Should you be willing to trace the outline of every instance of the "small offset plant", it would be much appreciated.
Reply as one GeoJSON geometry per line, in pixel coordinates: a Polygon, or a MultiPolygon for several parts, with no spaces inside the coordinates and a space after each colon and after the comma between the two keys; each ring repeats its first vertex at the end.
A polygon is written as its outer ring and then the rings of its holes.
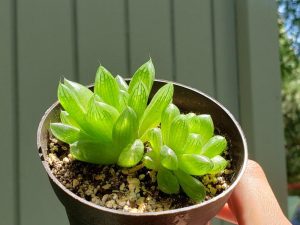
{"type": "Polygon", "coordinates": [[[210,115],[197,115],[190,113],[185,115],[180,113],[179,109],[174,104],[170,104],[162,114],[161,125],[161,129],[155,128],[148,131],[142,139],[149,142],[151,150],[146,153],[144,157],[144,164],[149,169],[157,171],[157,181],[159,189],[168,194],[174,194],[178,193],[181,187],[186,194],[195,201],[202,201],[205,197],[206,193],[204,185],[198,179],[192,176],[199,176],[207,174],[214,174],[219,173],[225,169],[227,165],[227,161],[219,155],[227,148],[227,142],[225,138],[218,135],[214,135],[214,126],[210,115]]]}
{"type": "Polygon", "coordinates": [[[178,193],[181,187],[186,194],[195,201],[202,201],[205,197],[205,187],[195,176],[218,173],[225,169],[227,161],[219,155],[227,148],[227,142],[225,138],[214,134],[214,126],[210,115],[180,114],[179,109],[172,102],[174,89],[172,83],[166,84],[157,91],[149,103],[149,97],[155,77],[155,70],[151,58],[135,72],[129,84],[120,76],[113,77],[111,73],[102,66],[98,67],[93,91],[82,85],[65,79],[58,86],[58,98],[63,109],[60,114],[61,122],[49,124],[52,134],[58,139],[70,145],[70,152],[75,159],[86,162],[103,165],[117,164],[122,167],[132,167],[141,162],[149,169],[157,172],[157,181],[159,189],[164,192],[170,194],[178,193]]]}

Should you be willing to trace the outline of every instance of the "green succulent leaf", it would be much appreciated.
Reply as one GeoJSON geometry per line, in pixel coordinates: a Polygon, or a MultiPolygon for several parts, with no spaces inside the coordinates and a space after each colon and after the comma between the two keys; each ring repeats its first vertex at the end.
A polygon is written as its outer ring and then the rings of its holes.
{"type": "Polygon", "coordinates": [[[189,113],[185,115],[187,120],[189,121],[190,120],[194,117],[197,116],[195,113],[189,113]]]}
{"type": "Polygon", "coordinates": [[[112,132],[113,126],[115,122],[119,116],[119,112],[113,107],[105,103],[96,101],[94,97],[90,101],[88,106],[86,118],[85,117],[86,122],[85,126],[83,128],[85,131],[90,132],[94,135],[101,139],[98,140],[106,142],[107,140],[111,140],[112,136],[112,132]]]}
{"type": "Polygon", "coordinates": [[[175,117],[177,117],[180,113],[180,112],[177,106],[171,103],[172,104],[169,104],[167,108],[163,111],[161,118],[161,127],[164,143],[165,144],[169,143],[168,142],[169,137],[170,129],[171,124],[175,117]]]}
{"type": "Polygon", "coordinates": [[[214,135],[214,126],[213,121],[210,115],[204,114],[200,114],[202,115],[192,116],[188,119],[189,129],[189,131],[192,133],[197,133],[201,135],[205,143],[206,142],[214,135]]]}
{"type": "Polygon", "coordinates": [[[136,140],[135,140],[133,144],[130,144],[127,146],[122,150],[118,159],[118,165],[124,167],[130,167],[134,166],[141,161],[142,158],[144,154],[144,146],[142,141],[138,139],[136,140]]]}
{"type": "Polygon", "coordinates": [[[105,165],[114,164],[117,162],[119,154],[117,151],[113,151],[112,143],[97,142],[82,140],[81,140],[69,145],[70,146],[70,152],[75,159],[86,162],[97,164],[105,165]]]}
{"type": "Polygon", "coordinates": [[[149,129],[156,127],[160,124],[161,120],[161,114],[170,103],[172,99],[174,90],[173,84],[169,83],[160,88],[156,94],[155,94],[150,103],[146,109],[140,121],[139,135],[141,136],[149,129]]]}
{"type": "Polygon", "coordinates": [[[67,111],[63,111],[63,109],[60,114],[60,118],[62,123],[76,127],[79,127],[78,123],[73,119],[67,111]]]}
{"type": "Polygon", "coordinates": [[[148,168],[148,169],[157,171],[159,167],[159,162],[157,158],[157,155],[152,151],[148,151],[150,152],[145,153],[143,160],[143,162],[146,168],[148,168]]]}
{"type": "Polygon", "coordinates": [[[178,161],[177,157],[175,153],[172,149],[165,145],[161,148],[160,154],[161,162],[161,163],[166,169],[173,170],[177,170],[178,166],[178,161]]]}
{"type": "Polygon", "coordinates": [[[138,133],[138,120],[136,114],[133,109],[129,108],[131,107],[126,107],[116,121],[113,126],[112,137],[113,141],[118,146],[116,146],[118,150],[120,150],[127,146],[128,144],[133,142],[137,137],[138,133]]]}
{"type": "Polygon", "coordinates": [[[85,108],[87,107],[89,101],[94,94],[93,93],[90,89],[82,85],[72,81],[70,81],[65,78],[64,80],[64,84],[75,94],[80,104],[85,108]]]}
{"type": "Polygon", "coordinates": [[[180,185],[185,193],[192,199],[197,202],[200,202],[204,200],[206,195],[206,193],[204,185],[197,179],[183,172],[183,171],[178,170],[174,172],[177,178],[180,185]]]}
{"type": "Polygon", "coordinates": [[[209,173],[210,171],[213,167],[213,162],[207,157],[201,155],[195,154],[184,154],[180,156],[179,157],[179,168],[186,173],[192,175],[203,175],[209,173]]]}
{"type": "Polygon", "coordinates": [[[80,129],[77,128],[73,126],[60,123],[51,123],[50,125],[50,129],[53,135],[58,139],[66,143],[70,144],[77,141],[79,138],[80,133],[80,129]]]}
{"type": "Polygon", "coordinates": [[[136,85],[137,84],[141,81],[142,81],[147,88],[148,94],[149,96],[150,91],[151,91],[155,76],[155,69],[151,59],[150,60],[141,66],[134,74],[131,80],[129,85],[128,92],[131,93],[136,85]]]}
{"type": "Polygon", "coordinates": [[[175,175],[170,171],[166,169],[162,168],[158,170],[157,177],[158,188],[165,193],[170,194],[175,194],[179,192],[179,184],[177,179],[175,175]]]}
{"type": "Polygon", "coordinates": [[[125,108],[126,106],[127,108],[128,104],[129,95],[127,91],[120,90],[119,100],[120,112],[122,112],[125,108]]]}
{"type": "Polygon", "coordinates": [[[160,151],[162,146],[162,138],[161,129],[157,128],[153,128],[153,129],[148,130],[142,138],[141,138],[144,142],[148,141],[150,143],[152,150],[153,151],[158,154],[159,154],[160,151]]]}
{"type": "Polygon", "coordinates": [[[102,98],[104,102],[114,107],[119,110],[120,109],[119,102],[119,95],[120,91],[119,86],[117,82],[109,71],[102,66],[100,66],[97,71],[96,76],[95,83],[94,92],[102,98]]]}
{"type": "Polygon", "coordinates": [[[214,158],[213,157],[221,154],[227,147],[227,143],[226,139],[222,136],[218,135],[213,136],[215,137],[210,138],[208,142],[202,147],[201,154],[210,158],[214,158]]]}
{"type": "Polygon", "coordinates": [[[190,133],[187,138],[186,141],[186,142],[183,148],[183,153],[188,154],[200,154],[203,144],[203,140],[201,135],[199,134],[194,133],[190,133]]]}
{"type": "Polygon", "coordinates": [[[176,117],[171,124],[169,132],[171,131],[172,133],[172,137],[169,137],[169,139],[167,145],[177,153],[175,154],[182,154],[184,149],[183,148],[187,139],[189,135],[189,131],[188,124],[184,115],[180,115],[176,117]]]}
{"type": "Polygon", "coordinates": [[[64,84],[60,83],[58,87],[58,98],[60,103],[65,110],[69,113],[71,117],[75,119],[77,123],[79,123],[81,126],[81,121],[82,121],[85,115],[86,111],[84,107],[84,106],[81,105],[79,100],[78,99],[76,94],[69,88],[65,85],[64,84]]]}
{"type": "Polygon", "coordinates": [[[227,160],[226,160],[222,157],[218,155],[218,156],[213,157],[211,160],[213,163],[213,167],[211,171],[208,173],[212,174],[216,174],[221,172],[226,168],[228,164],[227,160]]]}
{"type": "Polygon", "coordinates": [[[161,130],[158,128],[154,128],[149,130],[148,130],[142,138],[141,138],[143,142],[149,142],[151,151],[147,152],[145,155],[144,160],[145,166],[149,169],[153,169],[157,171],[159,167],[160,163],[160,151],[162,147],[162,137],[161,130]]]}
{"type": "Polygon", "coordinates": [[[136,113],[139,120],[142,116],[147,106],[148,98],[148,93],[147,88],[144,84],[144,83],[140,81],[140,82],[136,84],[130,93],[128,101],[128,106],[130,106],[136,113]]]}
{"type": "Polygon", "coordinates": [[[128,89],[128,85],[126,81],[119,75],[118,74],[115,78],[115,80],[116,80],[120,90],[126,91],[127,93],[128,89]]]}

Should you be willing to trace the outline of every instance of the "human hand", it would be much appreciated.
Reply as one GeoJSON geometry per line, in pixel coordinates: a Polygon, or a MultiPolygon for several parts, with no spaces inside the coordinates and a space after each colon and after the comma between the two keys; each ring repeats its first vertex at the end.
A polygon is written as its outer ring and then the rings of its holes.
{"type": "Polygon", "coordinates": [[[230,198],[227,203],[222,210],[218,213],[217,217],[224,220],[235,224],[244,225],[291,225],[291,224],[284,215],[278,203],[268,182],[263,170],[259,164],[249,159],[246,169],[245,173],[237,186],[234,190],[230,198]]]}

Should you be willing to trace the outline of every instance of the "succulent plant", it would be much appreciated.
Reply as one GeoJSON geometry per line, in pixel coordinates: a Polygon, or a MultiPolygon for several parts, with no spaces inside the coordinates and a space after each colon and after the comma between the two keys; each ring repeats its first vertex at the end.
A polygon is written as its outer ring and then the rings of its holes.
{"type": "Polygon", "coordinates": [[[149,143],[149,149],[143,158],[145,166],[149,169],[157,171],[157,181],[159,189],[164,192],[170,194],[178,193],[181,187],[186,194],[195,201],[202,201],[206,194],[205,187],[199,180],[192,176],[199,176],[207,174],[215,174],[220,172],[226,168],[228,162],[220,155],[227,147],[227,140],[222,136],[218,135],[214,135],[214,126],[210,115],[203,114],[201,115],[195,115],[194,113],[184,114],[180,114],[179,110],[174,104],[170,104],[162,114],[161,129],[155,128],[148,131],[142,138],[142,140],[149,143]]]}
{"type": "Polygon", "coordinates": [[[219,173],[227,167],[227,161],[220,156],[227,147],[227,142],[224,137],[214,134],[214,126],[211,116],[205,114],[197,115],[193,113],[181,114],[178,108],[172,103],[173,93],[173,83],[168,83],[159,89],[152,98],[149,104],[149,97],[155,77],[155,70],[151,58],[135,72],[129,84],[119,75],[115,77],[106,69],[102,66],[98,67],[93,91],[82,85],[65,79],[58,85],[58,99],[63,109],[60,114],[61,122],[51,123],[50,128],[53,135],[58,139],[70,145],[70,152],[75,159],[86,162],[103,165],[116,164],[122,167],[132,167],[142,161],[147,169],[157,171],[157,181],[159,189],[164,192],[170,194],[178,193],[181,187],[186,194],[195,201],[202,201],[206,195],[204,186],[196,176],[219,173]]]}
{"type": "Polygon", "coordinates": [[[50,128],[53,135],[60,140],[70,144],[70,151],[74,158],[86,162],[105,165],[110,164],[117,164],[124,167],[130,167],[135,165],[142,159],[144,152],[144,146],[140,138],[147,130],[159,126],[162,113],[172,100],[173,94],[173,84],[169,83],[160,88],[147,106],[149,96],[155,76],[155,71],[151,59],[135,72],[128,86],[125,80],[120,76],[113,77],[111,73],[102,66],[98,68],[95,79],[94,92],[82,85],[65,79],[58,85],[58,99],[63,109],[60,114],[61,123],[51,123],[50,128]]]}

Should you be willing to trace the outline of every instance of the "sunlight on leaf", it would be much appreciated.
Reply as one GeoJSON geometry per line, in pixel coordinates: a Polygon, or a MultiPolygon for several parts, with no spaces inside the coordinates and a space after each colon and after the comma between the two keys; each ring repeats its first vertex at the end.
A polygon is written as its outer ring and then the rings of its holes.
{"type": "Polygon", "coordinates": [[[172,149],[165,145],[164,145],[161,150],[160,153],[161,160],[161,164],[167,169],[172,170],[177,170],[178,166],[178,162],[177,157],[175,153],[172,149]]]}
{"type": "Polygon", "coordinates": [[[136,84],[132,90],[129,96],[128,102],[128,106],[129,106],[134,110],[137,115],[138,119],[140,120],[146,108],[148,100],[148,92],[146,87],[143,82],[140,82],[136,84]]]}
{"type": "Polygon", "coordinates": [[[80,124],[84,117],[86,112],[83,106],[82,106],[77,98],[75,93],[65,85],[61,83],[60,82],[58,89],[58,97],[59,101],[62,106],[76,121],[76,122],[80,124]]]}
{"type": "Polygon", "coordinates": [[[125,91],[127,92],[128,90],[128,85],[124,79],[119,75],[118,74],[115,78],[115,80],[116,80],[120,90],[125,91]]]}
{"type": "Polygon", "coordinates": [[[117,146],[116,146],[118,150],[120,150],[127,146],[128,144],[133,142],[137,137],[138,127],[138,122],[136,114],[130,107],[126,107],[119,117],[116,121],[113,127],[112,137],[113,141],[117,146]]]}
{"type": "Polygon", "coordinates": [[[189,153],[192,154],[199,154],[203,145],[203,140],[201,136],[201,135],[194,133],[190,133],[187,138],[183,148],[183,152],[187,154],[189,153]]]}
{"type": "Polygon", "coordinates": [[[91,97],[94,95],[92,91],[88,88],[82,85],[75,82],[70,81],[65,78],[64,80],[64,84],[75,94],[80,104],[85,108],[86,108],[91,97]]]}
{"type": "Polygon", "coordinates": [[[222,157],[218,155],[218,156],[213,157],[211,160],[213,163],[213,169],[208,173],[212,174],[216,174],[221,172],[226,168],[228,164],[227,160],[226,160],[222,157]]]}
{"type": "Polygon", "coordinates": [[[96,76],[95,83],[94,92],[101,97],[104,101],[106,103],[114,107],[119,110],[119,93],[120,91],[119,86],[117,82],[109,71],[102,66],[100,66],[97,71],[96,76]]]}
{"type": "Polygon", "coordinates": [[[169,104],[167,108],[163,111],[161,119],[161,127],[164,143],[165,144],[167,144],[169,139],[170,128],[171,124],[175,117],[179,115],[180,113],[180,112],[177,106],[171,103],[172,104],[169,104]]]}
{"type": "Polygon", "coordinates": [[[118,159],[118,165],[124,167],[130,167],[134,166],[142,159],[144,152],[144,146],[142,141],[138,139],[136,140],[135,140],[133,144],[130,144],[122,150],[118,159]]]}
{"type": "Polygon", "coordinates": [[[192,116],[190,117],[188,121],[190,133],[196,133],[201,135],[203,139],[204,143],[206,142],[213,136],[214,132],[214,125],[211,116],[206,114],[200,114],[202,115],[192,116]]]}
{"type": "Polygon", "coordinates": [[[170,103],[172,100],[174,89],[173,84],[169,83],[168,83],[158,90],[159,91],[155,94],[150,103],[147,107],[142,117],[140,122],[139,135],[141,136],[149,129],[156,127],[160,124],[161,120],[161,114],[170,103]]]}
{"type": "Polygon", "coordinates": [[[150,60],[141,66],[134,74],[130,82],[128,92],[131,93],[136,85],[141,81],[143,82],[146,87],[148,92],[147,95],[148,96],[150,92],[151,91],[155,76],[155,71],[154,66],[151,59],[150,60]]]}
{"type": "Polygon", "coordinates": [[[51,131],[54,136],[60,140],[66,143],[70,144],[77,141],[79,138],[80,130],[77,128],[70,125],[68,125],[60,123],[51,123],[50,126],[51,131]]]}
{"type": "Polygon", "coordinates": [[[87,131],[91,132],[92,133],[98,137],[103,141],[111,140],[112,136],[112,131],[114,122],[116,121],[119,115],[119,112],[113,107],[107,104],[102,102],[97,102],[93,97],[89,102],[87,115],[85,119],[86,119],[86,123],[84,127],[83,128],[87,131]]]}
{"type": "Polygon", "coordinates": [[[189,113],[185,115],[186,118],[188,122],[192,119],[192,118],[198,116],[194,113],[189,113]]]}
{"type": "Polygon", "coordinates": [[[176,152],[176,154],[180,154],[183,153],[183,148],[187,139],[189,134],[188,125],[186,119],[184,115],[180,115],[176,117],[171,124],[170,129],[172,136],[173,137],[169,137],[169,139],[167,143],[168,146],[176,152]]]}
{"type": "Polygon", "coordinates": [[[217,135],[213,137],[202,147],[201,154],[210,158],[214,157],[215,156],[220,155],[227,147],[227,143],[226,139],[223,136],[217,135]]]}
{"type": "Polygon", "coordinates": [[[179,168],[183,171],[191,175],[203,175],[208,173],[213,167],[213,163],[208,157],[196,154],[184,154],[180,156],[179,157],[179,168]]]}
{"type": "Polygon", "coordinates": [[[63,111],[63,109],[60,114],[60,118],[62,123],[69,125],[71,125],[75,127],[79,128],[79,126],[77,122],[73,119],[67,111],[63,111]]]}
{"type": "Polygon", "coordinates": [[[126,107],[128,106],[128,102],[129,96],[128,92],[121,90],[120,93],[119,98],[120,112],[122,112],[125,108],[126,107]]]}

